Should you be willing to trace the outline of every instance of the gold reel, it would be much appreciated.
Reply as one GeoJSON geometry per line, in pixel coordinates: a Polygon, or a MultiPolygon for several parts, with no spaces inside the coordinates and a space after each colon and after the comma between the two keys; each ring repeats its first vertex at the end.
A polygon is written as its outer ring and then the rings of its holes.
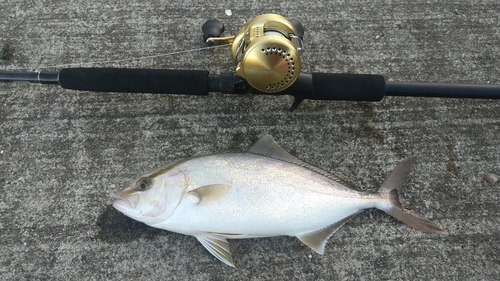
{"type": "MultiPolygon", "coordinates": [[[[295,82],[299,75],[301,70],[301,53],[304,51],[302,37],[303,29],[299,22],[293,20],[293,22],[282,16],[274,14],[264,14],[256,17],[242,27],[235,36],[225,37],[219,37],[205,36],[208,44],[218,45],[223,44],[232,43],[232,57],[236,67],[236,74],[242,77],[253,87],[261,92],[270,93],[279,92],[289,87],[295,82]]],[[[204,34],[208,34],[205,30],[208,23],[213,21],[208,21],[203,27],[204,34]]]]}

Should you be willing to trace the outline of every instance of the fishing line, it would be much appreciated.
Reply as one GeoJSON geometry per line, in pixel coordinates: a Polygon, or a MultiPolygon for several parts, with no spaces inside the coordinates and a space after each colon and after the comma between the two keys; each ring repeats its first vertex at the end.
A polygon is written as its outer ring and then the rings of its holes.
{"type": "MultiPolygon", "coordinates": [[[[125,59],[107,60],[94,61],[86,62],[74,63],[70,63],[51,65],[40,66],[36,68],[37,70],[41,69],[52,68],[58,68],[75,66],[92,65],[106,63],[115,63],[131,61],[136,61],[145,59],[149,59],[174,55],[186,53],[207,50],[230,45],[232,44],[225,44],[221,45],[210,46],[198,48],[186,50],[176,51],[168,53],[161,54],[155,55],[145,56],[134,58],[125,59]]],[[[10,70],[19,70],[28,69],[27,67],[25,68],[13,68],[10,70]]]]}

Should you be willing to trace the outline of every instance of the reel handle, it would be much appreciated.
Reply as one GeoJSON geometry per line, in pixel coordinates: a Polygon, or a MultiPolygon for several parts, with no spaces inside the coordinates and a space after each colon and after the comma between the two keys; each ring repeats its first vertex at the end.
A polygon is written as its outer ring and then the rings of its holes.
{"type": "Polygon", "coordinates": [[[203,37],[203,39],[206,43],[208,38],[213,37],[220,37],[224,31],[225,29],[224,25],[221,21],[214,19],[205,22],[202,27],[203,37]]]}

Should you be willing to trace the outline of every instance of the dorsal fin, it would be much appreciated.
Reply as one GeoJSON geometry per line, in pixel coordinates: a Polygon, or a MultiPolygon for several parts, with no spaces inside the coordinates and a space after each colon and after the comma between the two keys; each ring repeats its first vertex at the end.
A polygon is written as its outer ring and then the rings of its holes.
{"type": "Polygon", "coordinates": [[[276,143],[271,135],[264,135],[253,145],[248,149],[248,152],[254,154],[263,156],[294,163],[301,160],[297,158],[290,154],[282,148],[276,143]]]}
{"type": "Polygon", "coordinates": [[[279,160],[295,164],[308,169],[324,176],[328,178],[344,185],[350,188],[355,189],[353,185],[346,181],[324,170],[314,166],[302,160],[301,160],[287,152],[276,143],[271,135],[266,134],[261,137],[257,142],[248,149],[248,153],[254,154],[279,160]]]}

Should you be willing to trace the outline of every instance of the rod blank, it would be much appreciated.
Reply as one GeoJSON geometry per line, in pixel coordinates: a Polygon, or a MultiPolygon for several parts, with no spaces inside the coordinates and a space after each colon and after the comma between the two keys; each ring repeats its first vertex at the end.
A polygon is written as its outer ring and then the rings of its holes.
{"type": "Polygon", "coordinates": [[[386,91],[386,95],[391,96],[402,96],[425,97],[435,97],[458,98],[496,99],[500,99],[500,85],[488,85],[466,84],[438,83],[416,82],[386,82],[387,89],[386,91]]]}
{"type": "Polygon", "coordinates": [[[29,82],[33,83],[52,84],[59,84],[59,72],[10,72],[0,71],[0,82],[29,82]]]}

